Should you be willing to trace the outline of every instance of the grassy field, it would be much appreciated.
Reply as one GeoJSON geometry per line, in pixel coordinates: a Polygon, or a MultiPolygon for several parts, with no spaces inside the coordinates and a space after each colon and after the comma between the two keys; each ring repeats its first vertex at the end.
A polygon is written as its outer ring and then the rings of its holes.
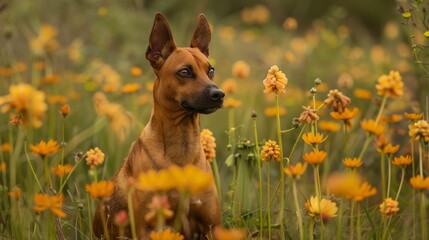
{"type": "MultiPolygon", "coordinates": [[[[322,7],[315,17],[305,17],[282,12],[274,2],[241,6],[237,3],[224,8],[205,1],[186,1],[181,4],[165,1],[41,1],[0,1],[0,239],[93,239],[91,224],[96,204],[109,195],[110,183],[106,182],[117,170],[148,120],[152,109],[152,91],[155,75],[144,56],[155,13],[159,11],[167,16],[178,46],[188,46],[200,11],[206,14],[212,29],[210,60],[216,71],[214,82],[226,92],[224,107],[213,114],[201,116],[201,127],[214,133],[201,133],[208,153],[215,153],[211,160],[222,206],[222,225],[206,238],[227,239],[428,239],[427,197],[429,186],[428,64],[427,39],[429,35],[424,1],[399,2],[398,12],[389,5],[385,18],[375,21],[364,14],[357,15],[345,6],[322,7]]],[[[178,233],[166,232],[162,217],[151,239],[181,239],[178,233]]],[[[118,227],[133,225],[128,212],[118,218],[118,227]]],[[[318,8],[311,3],[308,13],[318,8]]],[[[168,210],[168,205],[154,211],[168,210]]],[[[137,192],[142,185],[136,184],[137,192]]]]}

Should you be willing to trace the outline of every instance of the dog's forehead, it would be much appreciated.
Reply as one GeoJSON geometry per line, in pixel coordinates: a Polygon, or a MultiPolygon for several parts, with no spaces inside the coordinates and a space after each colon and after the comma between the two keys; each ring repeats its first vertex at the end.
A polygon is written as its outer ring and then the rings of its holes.
{"type": "Polygon", "coordinates": [[[206,70],[210,64],[208,58],[197,48],[177,48],[173,53],[175,57],[170,56],[167,60],[172,60],[171,64],[177,65],[175,67],[179,67],[187,65],[192,65],[196,67],[197,66],[206,70]]]}

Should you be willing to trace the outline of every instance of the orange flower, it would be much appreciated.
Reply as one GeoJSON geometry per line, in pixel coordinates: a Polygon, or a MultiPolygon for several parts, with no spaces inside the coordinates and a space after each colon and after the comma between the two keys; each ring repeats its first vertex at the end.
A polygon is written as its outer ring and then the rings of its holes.
{"type": "Polygon", "coordinates": [[[47,156],[55,153],[59,150],[59,146],[57,142],[54,140],[49,140],[47,143],[43,140],[36,145],[30,145],[32,151],[43,158],[47,156]]]}
{"type": "Polygon", "coordinates": [[[334,119],[347,121],[352,119],[356,117],[357,116],[359,112],[358,108],[354,108],[351,110],[348,108],[346,108],[343,113],[335,112],[331,112],[330,114],[334,119]]]}
{"type": "Polygon", "coordinates": [[[242,240],[246,239],[247,233],[246,229],[227,229],[220,226],[217,226],[214,230],[214,235],[215,239],[220,240],[242,240]]]}
{"type": "Polygon", "coordinates": [[[341,92],[336,89],[329,91],[327,96],[329,97],[323,101],[327,106],[327,108],[333,108],[333,111],[341,113],[350,105],[351,101],[351,99],[350,98],[346,96],[341,92]]]}
{"type": "Polygon", "coordinates": [[[294,178],[295,178],[299,179],[301,175],[305,172],[307,167],[307,163],[302,164],[301,162],[300,162],[295,165],[295,166],[291,164],[286,168],[284,170],[286,174],[294,178]]]}
{"type": "Polygon", "coordinates": [[[154,226],[156,225],[156,221],[160,214],[161,215],[162,215],[165,220],[169,219],[173,217],[174,213],[170,208],[170,204],[169,204],[167,195],[153,195],[151,203],[148,205],[149,211],[145,216],[144,215],[146,221],[149,222],[154,226]]]}
{"type": "Polygon", "coordinates": [[[298,22],[296,18],[290,17],[288,17],[284,20],[283,24],[283,28],[286,30],[295,30],[298,26],[298,22]]]}
{"type": "Polygon", "coordinates": [[[47,97],[47,101],[52,104],[65,104],[67,100],[68,99],[64,96],[60,95],[50,95],[47,97]]]}
{"type": "Polygon", "coordinates": [[[60,112],[64,118],[67,117],[70,112],[70,106],[68,104],[64,104],[60,109],[60,112]]]}
{"type": "Polygon", "coordinates": [[[93,149],[88,150],[85,154],[86,156],[86,161],[87,165],[89,165],[92,170],[95,166],[100,165],[104,162],[105,154],[97,147],[96,147],[93,149]]]}
{"type": "Polygon", "coordinates": [[[310,164],[317,165],[323,163],[323,162],[326,158],[327,157],[327,153],[324,151],[320,151],[317,149],[316,149],[311,152],[307,153],[303,156],[305,162],[309,163],[310,164]]]}
{"type": "Polygon", "coordinates": [[[429,177],[424,178],[419,175],[415,177],[412,177],[410,180],[410,182],[411,186],[416,189],[423,191],[424,190],[429,189],[429,177]]]}
{"type": "Polygon", "coordinates": [[[333,121],[319,121],[318,123],[318,127],[322,130],[329,132],[336,132],[340,130],[341,126],[337,123],[333,121]]]}
{"type": "Polygon", "coordinates": [[[388,123],[395,123],[400,122],[403,118],[403,116],[398,114],[394,114],[390,116],[382,116],[380,120],[380,121],[388,123]]]}
{"type": "Polygon", "coordinates": [[[344,166],[345,166],[352,169],[359,168],[363,163],[360,158],[345,158],[343,161],[344,166]]]}
{"type": "Polygon", "coordinates": [[[322,220],[328,220],[336,216],[337,210],[336,203],[326,199],[322,199],[319,201],[318,197],[310,197],[310,201],[309,199],[305,204],[305,206],[311,217],[318,216],[320,216],[322,220]]]}
{"type": "Polygon", "coordinates": [[[319,116],[317,115],[317,111],[309,106],[307,107],[304,106],[302,107],[304,111],[301,113],[298,119],[300,123],[307,124],[311,124],[316,121],[319,120],[319,116]]]}
{"type": "Polygon", "coordinates": [[[420,120],[416,122],[409,125],[409,136],[410,136],[412,141],[414,141],[423,140],[426,144],[429,143],[429,125],[427,121],[425,120],[420,120]]]}
{"type": "Polygon", "coordinates": [[[393,98],[395,98],[403,95],[404,94],[403,87],[404,85],[402,81],[402,78],[399,72],[395,71],[391,71],[390,70],[389,75],[384,75],[384,74],[378,78],[378,83],[376,84],[377,94],[381,96],[389,96],[393,98]]]}
{"type": "Polygon", "coordinates": [[[411,164],[412,163],[412,159],[410,155],[405,155],[407,156],[401,155],[400,157],[396,157],[392,160],[392,164],[396,166],[403,167],[404,167],[411,164]]]}
{"type": "Polygon", "coordinates": [[[277,95],[280,93],[286,93],[285,86],[288,82],[288,80],[283,72],[279,70],[279,69],[276,64],[269,69],[269,70],[266,77],[263,81],[263,83],[265,87],[264,93],[273,93],[277,95]]]}
{"type": "Polygon", "coordinates": [[[227,108],[232,108],[239,107],[241,105],[241,101],[235,99],[231,97],[229,97],[224,100],[223,106],[227,108]]]}
{"type": "Polygon", "coordinates": [[[231,94],[236,92],[238,88],[237,83],[234,79],[230,78],[228,79],[227,79],[222,83],[221,88],[226,94],[231,94]]]}
{"type": "Polygon", "coordinates": [[[249,75],[250,71],[250,67],[249,66],[246,62],[242,61],[238,61],[234,63],[232,67],[232,74],[237,77],[241,79],[247,79],[249,75]]]}
{"type": "MultiPolygon", "coordinates": [[[[276,117],[277,112],[277,108],[275,107],[268,107],[264,109],[264,114],[268,117],[276,117]]],[[[283,107],[279,107],[278,110],[279,112],[279,116],[284,116],[286,113],[286,109],[283,107]]]]}
{"type": "Polygon", "coordinates": [[[6,163],[5,162],[1,162],[0,165],[0,172],[5,172],[7,167],[6,163]]]}
{"type": "Polygon", "coordinates": [[[385,146],[381,149],[377,149],[377,151],[379,151],[381,153],[390,155],[396,153],[399,149],[399,144],[394,146],[391,146],[393,145],[389,143],[389,144],[385,146]]]}
{"type": "Polygon", "coordinates": [[[208,129],[203,129],[201,133],[200,134],[200,142],[201,142],[206,159],[208,162],[212,162],[213,160],[216,156],[216,149],[215,151],[216,145],[216,140],[213,136],[213,133],[208,129]]]}
{"type": "Polygon", "coordinates": [[[4,143],[0,145],[0,152],[7,153],[9,153],[11,149],[11,144],[9,143],[4,143]]]}
{"type": "Polygon", "coordinates": [[[183,236],[179,233],[172,232],[170,229],[167,229],[163,231],[156,231],[158,232],[152,231],[150,233],[150,240],[183,240],[184,238],[184,236],[183,236]]]}
{"type": "Polygon", "coordinates": [[[100,199],[104,198],[109,197],[113,194],[114,188],[114,182],[110,181],[102,181],[98,182],[94,182],[89,185],[90,184],[86,184],[85,187],[86,190],[90,195],[93,199],[100,199]]]}
{"type": "Polygon", "coordinates": [[[372,94],[369,90],[358,88],[357,88],[353,91],[355,97],[361,99],[368,100],[372,98],[372,94]]]}
{"type": "Polygon", "coordinates": [[[59,75],[52,74],[54,75],[49,75],[45,77],[42,81],[44,83],[49,83],[53,84],[54,83],[58,83],[60,80],[61,79],[59,75]]]}
{"type": "Polygon", "coordinates": [[[138,83],[131,83],[124,85],[122,88],[122,93],[133,93],[138,92],[141,88],[140,84],[138,83]]]}
{"type": "Polygon", "coordinates": [[[363,182],[358,188],[353,191],[353,196],[354,200],[359,202],[362,201],[367,198],[376,194],[377,192],[378,191],[367,182],[363,182]]]}
{"type": "Polygon", "coordinates": [[[14,187],[12,191],[8,192],[8,195],[10,199],[14,199],[17,200],[21,197],[22,193],[23,192],[19,189],[21,188],[15,187],[14,187]]]}
{"type": "Polygon", "coordinates": [[[382,134],[385,130],[383,125],[377,123],[372,119],[368,120],[362,120],[361,123],[361,127],[367,132],[376,136],[378,136],[382,134]]]}
{"type": "Polygon", "coordinates": [[[391,216],[395,214],[400,210],[398,206],[399,205],[398,201],[394,200],[391,198],[387,198],[379,205],[380,211],[381,213],[386,216],[391,216]]]}
{"type": "Polygon", "coordinates": [[[130,74],[135,77],[141,76],[142,72],[143,72],[141,68],[135,66],[130,69],[130,74]]]}
{"type": "Polygon", "coordinates": [[[52,173],[60,177],[62,177],[70,173],[74,166],[70,164],[60,165],[62,164],[60,164],[55,167],[52,167],[51,170],[52,173]]]}
{"type": "Polygon", "coordinates": [[[323,142],[327,139],[326,138],[324,139],[322,134],[319,133],[315,134],[312,132],[308,132],[310,133],[303,134],[302,138],[308,145],[313,146],[314,146],[323,142]]]}
{"type": "Polygon", "coordinates": [[[46,194],[36,194],[34,198],[34,201],[35,205],[33,209],[36,213],[40,213],[41,212],[49,209],[53,214],[61,218],[65,218],[66,214],[62,209],[62,205],[64,200],[64,198],[62,194],[58,196],[50,196],[46,194]]]}
{"type": "Polygon", "coordinates": [[[264,145],[261,152],[262,160],[267,162],[268,161],[271,159],[273,159],[278,162],[280,161],[282,156],[280,156],[280,148],[276,142],[271,140],[268,140],[264,145]]]}
{"type": "Polygon", "coordinates": [[[423,113],[409,113],[405,112],[404,114],[405,118],[409,119],[410,120],[421,120],[423,117],[423,113]]]}

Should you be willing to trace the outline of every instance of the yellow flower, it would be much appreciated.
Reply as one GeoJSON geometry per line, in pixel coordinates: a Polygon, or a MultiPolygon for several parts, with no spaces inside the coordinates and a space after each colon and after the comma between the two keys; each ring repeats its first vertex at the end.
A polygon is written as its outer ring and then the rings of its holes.
{"type": "Polygon", "coordinates": [[[201,142],[206,159],[208,162],[212,162],[213,160],[216,156],[216,150],[215,152],[216,144],[216,140],[213,136],[213,133],[208,129],[203,129],[201,133],[200,134],[200,142],[201,142]]]}
{"type": "Polygon", "coordinates": [[[291,17],[287,17],[284,21],[283,24],[283,28],[286,30],[295,30],[298,26],[298,20],[297,22],[296,18],[291,17]]]}
{"type": "Polygon", "coordinates": [[[330,114],[334,119],[347,121],[352,119],[356,117],[357,116],[359,112],[358,108],[354,108],[351,110],[348,108],[346,108],[343,113],[335,112],[331,112],[330,114]]]}
{"type": "Polygon", "coordinates": [[[135,66],[130,69],[130,74],[135,77],[141,76],[142,72],[143,72],[141,68],[135,66]]]}
{"type": "Polygon", "coordinates": [[[426,31],[423,33],[424,37],[429,38],[429,31],[426,31]]]}
{"type": "Polygon", "coordinates": [[[343,163],[344,165],[345,166],[352,169],[357,168],[359,168],[363,163],[360,158],[347,158],[343,159],[343,163]]]}
{"type": "Polygon", "coordinates": [[[317,149],[316,149],[311,152],[307,153],[303,156],[304,161],[310,164],[317,165],[323,163],[323,162],[326,158],[327,157],[327,153],[324,151],[320,151],[317,149]]]}
{"type": "Polygon", "coordinates": [[[125,84],[122,88],[122,93],[126,93],[126,94],[138,92],[141,88],[141,87],[139,83],[128,83],[130,84],[125,84]]]}
{"type": "Polygon", "coordinates": [[[399,167],[404,167],[411,164],[412,163],[412,159],[410,155],[405,155],[407,156],[401,155],[400,157],[396,157],[392,160],[392,164],[399,167]]]}
{"type": "Polygon", "coordinates": [[[4,143],[0,145],[0,152],[7,153],[9,153],[11,150],[11,144],[9,143],[4,143]]]}
{"type": "Polygon", "coordinates": [[[100,199],[104,198],[109,197],[113,194],[114,188],[115,186],[113,181],[102,181],[98,182],[93,182],[89,185],[90,184],[86,184],[85,187],[86,190],[90,195],[93,199],[100,199]]]}
{"type": "Polygon", "coordinates": [[[289,164],[287,168],[284,169],[285,173],[290,176],[294,178],[295,178],[299,179],[301,175],[305,172],[307,167],[307,163],[302,164],[301,162],[300,162],[295,165],[289,164]]]}
{"type": "Polygon", "coordinates": [[[393,146],[393,145],[389,143],[390,144],[388,144],[382,148],[381,149],[377,149],[378,152],[389,155],[396,153],[399,149],[399,145],[397,145],[393,146]]]}
{"type": "Polygon", "coordinates": [[[263,81],[263,83],[265,87],[264,93],[273,93],[277,95],[280,93],[286,93],[285,86],[288,82],[288,80],[283,72],[279,70],[279,69],[276,64],[269,69],[269,70],[266,77],[263,81]]]}
{"type": "MultiPolygon", "coordinates": [[[[277,112],[276,114],[277,108],[275,107],[267,107],[266,109],[265,107],[264,114],[268,117],[276,117],[277,112]]],[[[279,116],[284,116],[286,113],[286,109],[284,107],[280,107],[278,108],[279,114],[279,116]]]]}
{"type": "Polygon", "coordinates": [[[337,123],[333,121],[319,121],[318,123],[318,127],[322,130],[329,132],[336,132],[340,130],[341,126],[337,123]]]}
{"type": "Polygon", "coordinates": [[[421,120],[423,117],[423,113],[409,113],[405,112],[404,114],[405,118],[409,119],[410,120],[421,120]]]}
{"type": "Polygon", "coordinates": [[[262,160],[267,162],[268,161],[272,159],[273,159],[278,162],[280,161],[282,156],[280,156],[280,148],[276,142],[271,140],[268,140],[264,145],[261,152],[262,160]]]}
{"type": "Polygon", "coordinates": [[[35,205],[33,209],[36,213],[40,213],[41,212],[49,209],[53,214],[61,218],[65,218],[66,214],[62,209],[62,205],[64,200],[64,198],[62,194],[58,196],[50,196],[46,194],[36,194],[34,197],[34,201],[35,205]]]}
{"type": "Polygon", "coordinates": [[[0,165],[0,172],[5,172],[7,167],[6,163],[5,162],[1,162],[0,165]]]}
{"type": "Polygon", "coordinates": [[[163,231],[156,231],[158,232],[152,231],[150,233],[150,240],[183,240],[184,238],[184,236],[183,236],[179,233],[172,232],[170,229],[167,229],[163,231]]]}
{"type": "Polygon", "coordinates": [[[30,145],[32,151],[36,154],[42,157],[42,158],[55,153],[59,150],[59,146],[57,142],[54,140],[50,140],[47,142],[46,142],[43,140],[42,140],[36,145],[30,145]]]}
{"type": "Polygon", "coordinates": [[[247,235],[247,233],[246,229],[227,229],[220,226],[217,226],[214,230],[214,235],[215,239],[220,240],[245,240],[247,235]]]}
{"type": "Polygon", "coordinates": [[[90,167],[92,170],[95,166],[100,165],[104,162],[105,154],[97,147],[94,148],[89,150],[85,153],[86,158],[86,162],[89,167],[90,165],[90,167]]]}
{"type": "Polygon", "coordinates": [[[70,173],[74,166],[70,164],[60,165],[62,164],[60,164],[55,167],[52,167],[51,170],[52,173],[60,177],[62,177],[70,173]]]}
{"type": "Polygon", "coordinates": [[[238,61],[234,63],[232,67],[232,74],[237,77],[241,79],[247,79],[249,75],[250,71],[250,67],[249,66],[246,62],[242,61],[238,61]]]}
{"type": "Polygon", "coordinates": [[[359,187],[360,183],[360,179],[358,175],[356,174],[334,173],[328,177],[326,185],[328,190],[329,194],[346,199],[351,199],[353,198],[356,191],[354,190],[359,187]]]}
{"type": "Polygon", "coordinates": [[[313,132],[308,132],[310,133],[303,134],[302,138],[308,145],[313,146],[314,146],[323,142],[327,139],[325,138],[324,140],[323,135],[323,134],[318,133],[314,134],[313,132]]]}
{"type": "Polygon", "coordinates": [[[60,95],[50,95],[47,97],[47,101],[51,104],[65,104],[67,100],[68,99],[64,96],[60,95]]]}
{"type": "Polygon", "coordinates": [[[40,27],[39,34],[36,38],[31,39],[30,44],[31,49],[35,55],[41,55],[45,53],[50,53],[57,49],[59,46],[59,44],[56,39],[57,34],[57,30],[52,26],[50,25],[44,24],[40,27]]]}
{"type": "Polygon", "coordinates": [[[138,178],[138,182],[136,184],[136,188],[140,190],[158,192],[164,192],[172,189],[175,187],[175,183],[173,179],[169,175],[169,171],[167,170],[162,170],[158,172],[152,169],[148,171],[140,174],[138,178]]]}
{"type": "Polygon", "coordinates": [[[231,97],[229,97],[224,100],[223,106],[227,108],[232,108],[239,107],[241,105],[241,101],[235,99],[231,97]]]}
{"type": "Polygon", "coordinates": [[[356,98],[366,100],[370,100],[372,98],[372,94],[369,90],[358,88],[356,88],[353,93],[356,98]]]}
{"type": "Polygon", "coordinates": [[[404,12],[403,11],[402,16],[404,19],[408,19],[412,16],[411,12],[406,11],[408,12],[404,12]]]}
{"type": "Polygon", "coordinates": [[[21,83],[17,85],[11,85],[9,88],[9,95],[4,96],[0,98],[0,104],[2,113],[8,112],[9,110],[14,109],[16,113],[23,116],[24,124],[27,127],[27,123],[31,123],[34,127],[38,128],[42,126],[42,120],[48,107],[45,101],[45,94],[41,91],[36,90],[35,88],[28,84],[21,83]]]}
{"type": "Polygon", "coordinates": [[[307,107],[304,106],[302,107],[304,111],[301,113],[298,119],[299,122],[303,124],[311,124],[315,121],[319,120],[319,116],[317,115],[317,111],[309,106],[307,107]]]}
{"type": "Polygon", "coordinates": [[[411,186],[416,189],[421,191],[429,189],[429,177],[424,178],[419,175],[415,177],[412,177],[410,180],[410,182],[411,186]]]}
{"type": "Polygon", "coordinates": [[[423,140],[425,144],[429,143],[429,125],[427,121],[425,120],[420,120],[416,122],[409,125],[409,136],[410,136],[412,141],[414,141],[423,140]]]}
{"type": "Polygon", "coordinates": [[[380,121],[388,123],[395,123],[399,122],[403,119],[402,115],[396,114],[394,114],[390,116],[382,116],[380,120],[380,121]]]}
{"type": "Polygon", "coordinates": [[[322,199],[319,201],[318,197],[310,197],[310,201],[309,199],[305,204],[305,206],[311,217],[318,216],[323,220],[328,220],[336,216],[337,210],[336,203],[326,199],[322,199]]]}
{"type": "Polygon", "coordinates": [[[227,94],[231,94],[236,92],[238,88],[237,83],[234,79],[230,78],[227,78],[221,85],[221,89],[227,94]]]}
{"type": "Polygon", "coordinates": [[[170,208],[170,204],[169,204],[167,195],[154,195],[151,202],[148,206],[149,212],[144,216],[146,221],[149,222],[154,226],[156,225],[156,221],[160,214],[161,215],[162,215],[164,219],[168,220],[168,219],[172,218],[174,214],[173,212],[170,208]]]}
{"type": "Polygon", "coordinates": [[[60,109],[60,112],[64,118],[67,117],[70,112],[70,106],[68,104],[64,104],[60,109]]]}
{"type": "Polygon", "coordinates": [[[19,189],[21,188],[15,187],[12,189],[13,190],[7,193],[10,199],[14,199],[17,200],[21,197],[22,193],[23,192],[19,189]]]}
{"type": "Polygon", "coordinates": [[[359,202],[362,201],[367,198],[376,194],[377,192],[378,191],[367,182],[363,182],[358,188],[353,191],[353,196],[354,200],[359,202]]]}
{"type": "Polygon", "coordinates": [[[389,75],[383,75],[378,78],[378,82],[376,86],[377,92],[378,95],[383,96],[389,96],[393,98],[395,98],[403,95],[404,93],[403,88],[404,84],[403,84],[401,75],[396,71],[390,71],[389,75]]]}
{"type": "Polygon", "coordinates": [[[341,92],[336,89],[332,90],[331,90],[328,92],[327,99],[324,100],[324,102],[327,106],[327,108],[333,108],[333,111],[341,113],[350,105],[351,101],[351,99],[350,98],[346,96],[341,92]]]}
{"type": "Polygon", "coordinates": [[[393,199],[389,197],[390,198],[386,198],[379,206],[381,214],[385,215],[386,216],[391,216],[395,214],[400,210],[398,206],[399,205],[398,201],[394,200],[393,199]]]}
{"type": "Polygon", "coordinates": [[[46,84],[51,84],[58,83],[61,79],[62,78],[58,75],[52,74],[54,75],[51,75],[45,76],[43,80],[41,81],[46,84]]]}
{"type": "Polygon", "coordinates": [[[115,134],[120,141],[124,141],[130,130],[133,125],[133,119],[131,114],[126,111],[121,105],[115,103],[111,103],[103,93],[98,92],[94,95],[93,100],[94,104],[96,113],[100,116],[105,117],[109,120],[109,124],[110,128],[115,134]]]}
{"type": "Polygon", "coordinates": [[[377,123],[372,119],[368,120],[362,120],[361,123],[361,127],[367,132],[376,136],[378,136],[384,133],[385,129],[383,125],[377,123]]]}

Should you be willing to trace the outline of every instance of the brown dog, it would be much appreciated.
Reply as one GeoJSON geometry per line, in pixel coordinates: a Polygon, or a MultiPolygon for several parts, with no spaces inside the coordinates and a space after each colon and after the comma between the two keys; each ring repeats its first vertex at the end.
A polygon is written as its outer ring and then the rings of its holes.
{"type": "MultiPolygon", "coordinates": [[[[222,107],[224,94],[212,81],[214,74],[214,69],[210,64],[208,58],[211,34],[209,25],[204,15],[201,14],[189,48],[177,48],[168,24],[162,14],[158,13],[155,17],[146,56],[153,68],[156,75],[153,93],[154,105],[150,121],[143,130],[139,138],[133,145],[127,158],[119,170],[112,178],[115,184],[115,190],[112,196],[104,202],[107,221],[107,227],[111,239],[117,239],[118,230],[112,221],[118,211],[123,210],[128,211],[127,202],[127,185],[130,179],[137,179],[139,174],[150,169],[160,170],[175,165],[182,167],[190,163],[205,171],[211,173],[211,168],[205,157],[200,141],[199,113],[207,114],[211,113],[222,107]]],[[[210,189],[201,194],[190,197],[187,215],[188,228],[187,239],[191,238],[197,234],[201,236],[208,235],[212,227],[220,224],[220,207],[214,183],[210,189]]],[[[148,239],[148,234],[152,230],[149,223],[145,222],[144,216],[148,211],[148,206],[153,195],[146,192],[136,191],[133,196],[133,203],[137,233],[139,239],[148,239]]],[[[103,233],[103,228],[99,206],[94,217],[93,226],[95,236],[100,237],[103,233]]],[[[168,196],[170,204],[173,210],[177,208],[179,199],[177,193],[171,191],[168,196]]],[[[131,239],[131,230],[127,229],[125,235],[131,239]]]]}

